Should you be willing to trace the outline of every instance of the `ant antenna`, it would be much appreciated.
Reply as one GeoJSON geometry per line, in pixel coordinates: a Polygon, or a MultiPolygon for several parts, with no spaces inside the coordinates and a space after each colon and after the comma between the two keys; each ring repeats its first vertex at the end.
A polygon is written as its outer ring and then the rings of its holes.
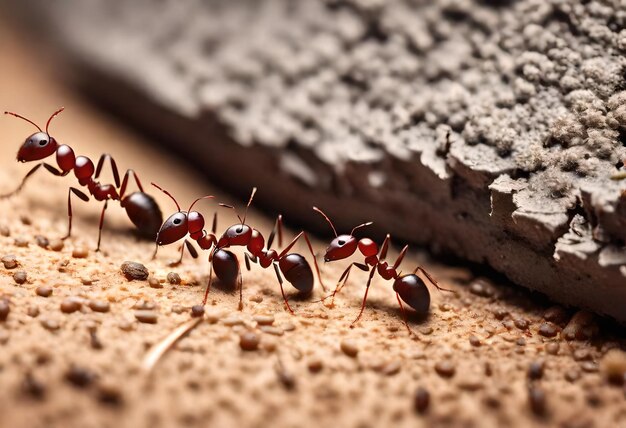
{"type": "Polygon", "coordinates": [[[242,222],[242,224],[245,224],[245,220],[247,216],[248,210],[252,202],[254,197],[257,190],[257,189],[255,186],[252,190],[250,198],[246,207],[246,208],[242,222]]]}
{"type": "Polygon", "coordinates": [[[212,199],[215,197],[212,195],[209,195],[202,197],[195,200],[191,205],[188,211],[189,212],[191,212],[191,210],[195,204],[201,200],[208,199],[212,199]]]}
{"type": "Polygon", "coordinates": [[[222,207],[234,210],[236,215],[242,224],[244,224],[244,222],[240,216],[239,215],[237,211],[234,206],[229,205],[222,203],[217,204],[222,207]]]}
{"type": "Polygon", "coordinates": [[[48,129],[51,122],[57,115],[64,111],[64,107],[62,107],[59,109],[51,115],[46,124],[46,133],[48,133],[48,129]]]}
{"type": "Polygon", "coordinates": [[[182,211],[181,210],[180,206],[174,197],[169,192],[153,182],[150,183],[155,187],[160,190],[167,195],[173,200],[177,207],[178,211],[182,211]]]}
{"type": "Polygon", "coordinates": [[[332,222],[329,218],[322,210],[317,207],[316,208],[314,205],[313,210],[319,213],[324,217],[331,227],[336,237],[338,237],[338,236],[337,232],[332,222]]]}
{"type": "Polygon", "coordinates": [[[40,132],[44,132],[42,130],[37,124],[30,120],[20,115],[13,112],[5,111],[4,114],[12,115],[13,116],[21,119],[30,123],[36,127],[40,132]]]}
{"type": "Polygon", "coordinates": [[[370,221],[359,225],[353,228],[350,234],[352,236],[353,236],[355,231],[360,228],[372,225],[374,223],[370,221]]]}

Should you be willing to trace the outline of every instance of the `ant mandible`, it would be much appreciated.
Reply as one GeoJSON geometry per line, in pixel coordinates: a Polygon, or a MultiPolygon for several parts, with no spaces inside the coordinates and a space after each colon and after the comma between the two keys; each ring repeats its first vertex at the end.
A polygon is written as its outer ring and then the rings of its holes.
{"type": "MultiPolygon", "coordinates": [[[[103,154],[100,158],[96,168],[91,160],[84,156],[76,156],[72,148],[64,144],[59,144],[49,133],[50,122],[65,109],[61,108],[50,116],[46,124],[45,132],[34,122],[18,114],[11,112],[4,113],[21,119],[34,125],[40,131],[28,136],[17,153],[17,161],[23,163],[27,162],[40,161],[56,153],[56,161],[59,169],[45,162],[37,163],[25,176],[16,190],[4,195],[0,195],[0,199],[8,198],[20,192],[29,178],[43,166],[48,171],[56,176],[66,176],[73,170],[81,186],[86,186],[90,194],[98,201],[105,201],[100,218],[98,241],[96,252],[100,250],[101,237],[105,214],[109,200],[118,200],[130,219],[144,237],[154,238],[162,222],[162,213],[152,196],[146,194],[136,173],[131,168],[127,171],[121,184],[118,170],[114,159],[108,154],[103,154]],[[115,185],[107,184],[102,184],[94,180],[99,177],[105,161],[109,161],[113,174],[115,185]],[[140,191],[126,195],[127,186],[131,175],[134,179],[140,191]]],[[[74,187],[70,187],[68,193],[68,233],[61,239],[66,239],[71,236],[72,228],[72,210],[71,199],[72,193],[86,202],[90,200],[86,194],[74,187]]]]}
{"type": "MultiPolygon", "coordinates": [[[[201,214],[196,212],[184,212],[171,194],[154,183],[151,183],[172,198],[179,210],[166,220],[157,235],[157,246],[168,245],[185,237],[189,234],[192,239],[196,240],[202,249],[211,251],[209,256],[210,270],[209,279],[202,304],[206,305],[211,286],[213,271],[223,284],[229,286],[239,286],[239,310],[243,310],[243,298],[242,277],[237,256],[227,249],[233,247],[246,247],[245,260],[247,269],[251,270],[251,263],[258,263],[262,268],[274,267],[284,302],[290,313],[294,313],[284,292],[282,275],[302,295],[308,295],[313,291],[314,279],[310,265],[304,257],[290,251],[300,238],[304,238],[313,258],[319,282],[325,291],[320,272],[311,243],[306,233],[302,231],[279,253],[271,247],[277,233],[279,246],[282,246],[282,215],[278,216],[273,229],[266,243],[262,233],[246,224],[247,213],[257,189],[253,188],[243,218],[237,214],[240,222],[229,227],[218,240],[215,235],[216,231],[217,215],[214,215],[212,230],[209,234],[203,229],[205,222],[201,214]]],[[[235,210],[232,206],[219,203],[220,206],[235,210]]],[[[191,250],[191,245],[185,240],[185,244],[191,250]]],[[[181,252],[181,259],[185,246],[183,245],[181,252]]],[[[212,198],[211,195],[203,198],[212,198]]]]}
{"type": "Polygon", "coordinates": [[[376,243],[369,238],[361,238],[360,240],[353,236],[355,231],[360,228],[371,225],[372,221],[354,227],[349,235],[338,235],[336,230],[330,218],[319,208],[313,206],[314,210],[322,215],[332,228],[335,236],[325,252],[324,261],[329,262],[345,259],[353,255],[358,249],[365,258],[364,263],[353,262],[348,266],[339,279],[333,293],[321,300],[331,297],[334,305],[334,297],[346,283],[353,265],[364,271],[369,271],[369,275],[359,314],[351,324],[351,328],[360,320],[365,307],[371,282],[376,272],[385,280],[394,280],[393,287],[403,318],[404,323],[411,335],[412,333],[407,321],[407,316],[402,300],[420,315],[426,315],[429,309],[430,301],[430,294],[424,282],[416,273],[423,274],[433,286],[442,291],[454,291],[441,288],[437,282],[426,270],[419,266],[411,274],[403,275],[397,270],[406,254],[409,245],[404,246],[394,264],[391,266],[385,261],[391,237],[388,233],[380,249],[376,243]]]}

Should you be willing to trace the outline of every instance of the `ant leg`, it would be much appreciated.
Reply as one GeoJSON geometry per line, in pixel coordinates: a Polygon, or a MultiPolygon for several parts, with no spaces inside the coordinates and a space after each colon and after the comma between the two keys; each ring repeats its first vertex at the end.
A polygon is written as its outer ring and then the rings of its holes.
{"type": "MultiPolygon", "coordinates": [[[[179,266],[182,262],[185,248],[187,248],[188,249],[190,254],[194,259],[198,258],[198,253],[189,240],[185,239],[182,245],[181,246],[181,251],[180,256],[178,260],[169,264],[170,267],[174,267],[179,266]]],[[[156,251],[155,254],[156,256],[156,251]]]]}
{"type": "Polygon", "coordinates": [[[129,169],[125,174],[122,183],[120,191],[120,199],[122,199],[125,194],[130,176],[132,175],[135,181],[140,192],[144,193],[144,190],[142,185],[136,173],[131,169],[129,169]]]}
{"type": "Polygon", "coordinates": [[[109,160],[111,167],[112,171],[116,188],[119,189],[120,187],[120,181],[119,172],[115,160],[108,154],[102,154],[98,162],[94,178],[98,179],[102,171],[105,160],[109,160]]]}
{"type": "Polygon", "coordinates": [[[158,252],[159,247],[158,243],[157,245],[156,243],[154,252],[151,259],[151,260],[155,260],[158,252]]]}
{"type": "Polygon", "coordinates": [[[437,281],[424,269],[422,267],[418,266],[413,272],[414,274],[419,272],[426,276],[430,283],[438,289],[438,290],[443,291],[454,293],[456,293],[454,290],[446,289],[440,286],[439,285],[437,281]]]}
{"type": "Polygon", "coordinates": [[[0,199],[8,198],[17,194],[22,190],[28,179],[38,171],[41,166],[43,166],[51,173],[56,176],[63,176],[64,174],[52,166],[45,163],[41,163],[36,165],[25,175],[20,184],[15,190],[9,193],[2,195],[0,195],[0,199]]]}
{"type": "Polygon", "coordinates": [[[278,235],[278,248],[282,247],[283,237],[282,226],[283,224],[282,219],[282,215],[278,215],[275,224],[271,233],[269,236],[266,247],[268,249],[271,247],[275,237],[277,233],[278,235]]]}
{"type": "Polygon", "coordinates": [[[99,226],[99,231],[97,247],[96,252],[99,252],[100,250],[101,239],[102,231],[104,223],[105,212],[106,212],[108,204],[108,199],[106,200],[102,210],[101,215],[99,226]]]}
{"type": "Polygon", "coordinates": [[[332,297],[330,308],[334,307],[334,300],[335,296],[346,284],[348,280],[350,272],[352,267],[355,266],[364,271],[368,271],[368,266],[357,262],[353,262],[348,266],[339,279],[333,292],[320,300],[321,301],[325,301],[327,298],[332,297]]]}
{"type": "Polygon", "coordinates": [[[409,335],[415,335],[408,324],[408,318],[403,304],[398,293],[395,293],[396,295],[397,300],[400,307],[401,312],[403,320],[404,323],[409,333],[409,335]]]}
{"type": "Polygon", "coordinates": [[[302,237],[304,238],[306,242],[314,262],[315,269],[321,286],[324,292],[328,290],[327,289],[323,282],[320,271],[314,251],[311,243],[307,235],[304,231],[301,231],[291,242],[279,255],[276,259],[281,259],[288,253],[298,240],[302,237]]]}
{"type": "Polygon", "coordinates": [[[284,292],[283,284],[283,280],[280,273],[279,267],[277,263],[273,263],[274,268],[279,284],[281,292],[283,298],[287,308],[291,314],[294,314],[294,312],[289,304],[288,300],[284,292]]]}
{"type": "Polygon", "coordinates": [[[408,248],[408,245],[405,245],[393,266],[393,269],[396,270],[400,265],[407,252],[408,248]]]}
{"type": "Polygon", "coordinates": [[[72,228],[72,214],[71,197],[72,193],[79,197],[82,201],[89,202],[89,197],[85,194],[79,190],[73,187],[70,187],[68,193],[68,230],[67,235],[60,239],[65,240],[71,236],[72,228]]]}
{"type": "Polygon", "coordinates": [[[212,263],[209,263],[210,269],[209,278],[207,286],[204,297],[202,302],[202,306],[205,306],[208,298],[208,295],[210,291],[212,279],[213,270],[212,263]]]}
{"type": "Polygon", "coordinates": [[[371,283],[373,277],[376,271],[376,265],[374,265],[370,271],[370,273],[367,284],[366,285],[366,290],[363,299],[360,311],[356,319],[351,323],[351,327],[355,327],[354,326],[360,319],[365,308],[369,290],[371,283]]]}
{"type": "Polygon", "coordinates": [[[385,259],[387,254],[390,240],[390,236],[391,235],[387,234],[383,243],[381,246],[380,254],[379,259],[381,261],[385,259]]]}
{"type": "Polygon", "coordinates": [[[239,297],[240,297],[238,306],[238,310],[241,311],[242,311],[244,306],[243,303],[243,283],[241,270],[239,268],[238,286],[239,284],[239,297]]]}

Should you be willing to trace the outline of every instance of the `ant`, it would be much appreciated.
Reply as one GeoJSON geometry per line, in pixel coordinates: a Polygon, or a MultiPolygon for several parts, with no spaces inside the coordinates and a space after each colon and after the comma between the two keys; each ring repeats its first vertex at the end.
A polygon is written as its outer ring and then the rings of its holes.
{"type": "MultiPolygon", "coordinates": [[[[84,156],[76,156],[72,148],[64,144],[58,144],[57,140],[49,134],[49,126],[51,121],[65,109],[61,108],[50,116],[46,124],[45,132],[34,122],[18,114],[6,111],[5,114],[19,118],[34,125],[40,131],[28,136],[17,153],[17,161],[22,163],[42,160],[56,153],[56,162],[59,169],[45,162],[38,163],[25,175],[17,189],[10,193],[4,195],[0,195],[0,199],[8,198],[20,192],[29,178],[43,166],[48,171],[56,176],[67,176],[73,169],[80,186],[86,186],[90,194],[98,201],[105,201],[100,218],[98,241],[96,252],[100,250],[101,238],[105,214],[109,200],[120,201],[120,205],[125,209],[128,216],[143,237],[154,238],[162,222],[162,212],[153,197],[145,193],[138,177],[133,170],[128,169],[120,186],[119,173],[114,159],[108,154],[103,154],[100,158],[96,168],[91,160],[84,156]],[[94,180],[100,176],[105,161],[109,161],[115,182],[115,187],[111,184],[102,184],[94,180]],[[131,175],[134,179],[140,191],[126,195],[127,186],[131,175]]],[[[75,187],[70,187],[68,193],[68,232],[62,239],[66,239],[71,236],[72,228],[72,193],[87,203],[90,197],[75,187]]]]}
{"type": "Polygon", "coordinates": [[[325,252],[324,261],[328,262],[345,259],[353,255],[358,249],[365,258],[364,263],[353,262],[348,266],[339,279],[333,293],[323,298],[322,302],[332,296],[331,307],[334,303],[334,298],[338,291],[345,286],[353,265],[364,271],[370,271],[360,311],[355,320],[351,324],[351,328],[359,321],[365,308],[371,282],[376,272],[385,280],[394,280],[393,287],[403,318],[404,323],[411,335],[412,333],[407,321],[407,316],[402,300],[422,316],[428,313],[430,302],[430,294],[424,282],[416,273],[423,274],[431,284],[441,291],[455,292],[440,287],[436,280],[423,268],[419,266],[411,274],[403,275],[397,270],[408,250],[408,245],[404,246],[394,264],[391,266],[385,261],[391,237],[388,233],[380,249],[376,243],[369,238],[356,239],[354,232],[359,229],[374,224],[370,222],[364,223],[353,228],[349,235],[338,235],[336,230],[330,218],[319,208],[313,206],[314,210],[322,215],[332,228],[335,236],[325,252]]]}
{"type": "MultiPolygon", "coordinates": [[[[243,299],[242,278],[239,261],[234,253],[227,249],[233,247],[246,247],[245,262],[247,270],[251,270],[251,263],[258,263],[262,268],[274,267],[283,299],[290,313],[294,313],[285,294],[283,286],[283,276],[302,295],[308,295],[313,291],[314,279],[310,265],[302,255],[289,252],[300,238],[304,238],[312,255],[318,278],[322,288],[326,291],[310,240],[303,230],[280,252],[271,248],[277,233],[279,247],[282,247],[282,216],[278,215],[273,229],[266,243],[262,233],[246,224],[247,213],[257,190],[253,189],[242,219],[233,206],[220,203],[219,206],[234,210],[240,222],[229,227],[218,240],[216,235],[217,213],[214,215],[211,233],[204,231],[205,220],[201,214],[191,210],[200,199],[212,199],[214,196],[206,196],[195,201],[188,211],[182,211],[179,204],[171,194],[154,183],[151,183],[172,199],[179,210],[165,221],[157,235],[157,247],[173,243],[189,235],[202,249],[211,251],[209,256],[210,270],[209,279],[202,304],[206,305],[212,281],[213,269],[221,283],[227,286],[239,286],[239,310],[243,310],[243,299]]],[[[181,261],[185,244],[194,256],[190,242],[186,241],[181,250],[181,261]]]]}

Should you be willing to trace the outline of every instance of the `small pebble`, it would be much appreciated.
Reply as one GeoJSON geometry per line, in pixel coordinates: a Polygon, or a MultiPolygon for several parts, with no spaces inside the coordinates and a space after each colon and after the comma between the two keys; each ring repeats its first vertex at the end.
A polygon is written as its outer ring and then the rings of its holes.
{"type": "Polygon", "coordinates": [[[492,284],[486,280],[482,279],[477,279],[470,284],[469,289],[471,293],[481,297],[492,297],[494,294],[494,288],[492,284]]]}
{"type": "Polygon", "coordinates": [[[53,294],[53,289],[49,287],[44,286],[40,286],[35,289],[37,295],[43,297],[48,297],[53,294]]]}
{"type": "Polygon", "coordinates": [[[10,307],[7,301],[3,299],[1,300],[0,301],[0,322],[2,322],[6,321],[9,315],[10,311],[10,307]]]}
{"type": "Polygon", "coordinates": [[[340,347],[343,353],[348,356],[354,358],[358,355],[359,349],[357,344],[354,340],[350,339],[346,339],[341,342],[340,347]]]}
{"type": "Polygon", "coordinates": [[[176,304],[172,306],[171,310],[173,313],[180,314],[184,312],[185,312],[185,308],[182,305],[176,304]]]}
{"type": "Polygon", "coordinates": [[[222,322],[224,325],[232,327],[235,326],[244,324],[244,320],[241,318],[236,314],[232,314],[228,316],[229,317],[223,319],[222,322]]]}
{"type": "Polygon", "coordinates": [[[551,323],[546,322],[541,324],[538,330],[538,333],[543,336],[551,338],[556,336],[558,331],[555,325],[551,323]]]}
{"type": "Polygon", "coordinates": [[[64,249],[64,241],[60,239],[54,239],[49,242],[49,248],[54,251],[59,252],[64,249]]]}
{"type": "Polygon", "coordinates": [[[91,385],[95,379],[96,375],[90,371],[76,366],[72,365],[65,374],[65,380],[74,386],[78,388],[85,388],[91,385]]]}
{"type": "Polygon", "coordinates": [[[158,315],[155,311],[151,310],[136,310],[135,313],[135,317],[139,322],[151,324],[156,324],[158,319],[158,315]]]}
{"type": "Polygon", "coordinates": [[[528,378],[532,380],[537,380],[542,378],[543,377],[544,369],[544,362],[542,361],[533,361],[529,366],[527,374],[528,378]]]}
{"type": "Polygon", "coordinates": [[[6,256],[2,257],[1,261],[6,269],[13,269],[17,267],[18,266],[18,262],[15,255],[8,255],[6,256]]]}
{"type": "Polygon", "coordinates": [[[197,318],[201,317],[204,315],[205,311],[205,307],[202,305],[193,305],[191,309],[191,316],[197,318]]]}
{"type": "Polygon", "coordinates": [[[560,346],[558,343],[554,342],[549,342],[551,343],[546,344],[545,349],[548,354],[553,355],[557,355],[559,352],[560,346]]]}
{"type": "Polygon", "coordinates": [[[178,273],[172,272],[171,272],[167,274],[167,279],[168,283],[173,285],[177,285],[181,284],[182,281],[181,278],[178,273]]]}
{"type": "Polygon", "coordinates": [[[60,327],[60,325],[58,321],[54,319],[45,318],[40,321],[42,326],[46,329],[52,331],[58,330],[60,327]]]}
{"type": "Polygon", "coordinates": [[[574,315],[563,330],[561,335],[568,340],[586,340],[590,339],[598,333],[599,328],[596,322],[594,314],[588,311],[581,310],[574,315]]]}
{"type": "Polygon", "coordinates": [[[497,320],[502,320],[505,318],[509,315],[509,311],[506,309],[502,307],[497,307],[492,310],[492,312],[494,316],[497,320]]]}
{"type": "Polygon", "coordinates": [[[469,337],[469,341],[472,346],[477,347],[481,346],[482,343],[478,337],[474,335],[472,335],[469,337]]]}
{"type": "Polygon", "coordinates": [[[9,237],[10,235],[10,229],[5,225],[0,225],[0,235],[5,237],[9,237]]]}
{"type": "Polygon", "coordinates": [[[582,369],[582,370],[589,373],[593,373],[598,371],[599,369],[598,364],[592,361],[586,361],[579,364],[582,369]]]}
{"type": "Polygon", "coordinates": [[[621,385],[625,382],[626,372],[626,352],[616,349],[611,349],[605,354],[600,363],[600,368],[605,378],[612,384],[617,385],[621,385]]]}
{"type": "Polygon", "coordinates": [[[264,333],[273,335],[277,336],[281,336],[285,333],[284,332],[281,328],[272,326],[268,326],[264,325],[266,326],[260,326],[259,329],[264,333]]]}
{"type": "Polygon", "coordinates": [[[567,381],[571,383],[573,383],[579,379],[581,375],[580,371],[575,369],[571,369],[567,371],[566,371],[564,376],[567,381]]]}
{"type": "Polygon", "coordinates": [[[149,286],[152,288],[159,289],[163,288],[163,284],[157,279],[153,277],[150,277],[148,280],[149,286]]]}
{"type": "Polygon", "coordinates": [[[29,242],[26,238],[22,237],[16,237],[14,241],[15,246],[22,248],[28,247],[29,243],[29,242]]]}
{"type": "Polygon", "coordinates": [[[47,237],[46,237],[42,235],[36,235],[35,237],[35,241],[38,246],[45,249],[46,247],[47,249],[50,243],[47,237]]]}
{"type": "Polygon", "coordinates": [[[27,315],[34,318],[38,316],[40,313],[40,311],[38,307],[36,306],[29,306],[27,310],[27,315]]]}
{"type": "Polygon", "coordinates": [[[517,318],[514,320],[514,324],[518,329],[523,330],[524,330],[528,329],[529,323],[529,321],[523,318],[517,318]]]}
{"type": "Polygon", "coordinates": [[[569,316],[567,311],[563,307],[559,306],[552,306],[545,311],[543,316],[545,320],[557,324],[562,325],[568,320],[569,316]]]}
{"type": "MultiPolygon", "coordinates": [[[[133,306],[133,309],[142,310],[153,310],[157,308],[157,304],[153,301],[141,299],[142,300],[138,300],[133,306]]],[[[180,313],[184,312],[184,308],[183,310],[182,306],[180,312],[176,313],[180,313]]]]}
{"type": "Polygon", "coordinates": [[[538,416],[544,416],[546,413],[546,397],[545,393],[543,389],[536,385],[531,385],[528,390],[528,398],[530,407],[533,413],[538,416]]]}
{"type": "Polygon", "coordinates": [[[436,363],[434,367],[436,372],[442,377],[446,378],[450,378],[454,376],[456,371],[455,365],[449,360],[443,360],[445,361],[440,361],[436,363]]]}
{"type": "Polygon", "coordinates": [[[27,395],[34,399],[41,400],[45,398],[46,392],[46,388],[44,384],[38,380],[30,373],[25,375],[21,388],[23,392],[27,395]]]}
{"type": "Polygon", "coordinates": [[[82,259],[87,258],[89,254],[89,250],[85,247],[81,246],[74,248],[72,252],[72,256],[73,258],[82,259]]]}
{"type": "Polygon", "coordinates": [[[121,265],[121,270],[128,280],[146,280],[149,275],[148,269],[142,264],[134,262],[126,261],[121,265]]]}
{"type": "Polygon", "coordinates": [[[430,401],[430,393],[423,387],[418,387],[414,399],[414,407],[417,413],[422,414],[426,413],[429,407],[430,401]]]}
{"type": "Polygon", "coordinates": [[[67,298],[61,303],[60,308],[63,313],[69,314],[77,311],[82,307],[81,303],[77,298],[73,297],[68,297],[70,298],[67,298]]]}
{"type": "Polygon", "coordinates": [[[308,369],[311,373],[319,373],[323,368],[323,362],[319,359],[315,358],[315,359],[310,360],[307,365],[308,369]]]}
{"type": "Polygon", "coordinates": [[[116,385],[108,383],[103,383],[98,386],[98,390],[97,395],[99,401],[104,404],[116,407],[122,405],[123,401],[123,396],[121,391],[116,385]]]}
{"type": "Polygon", "coordinates": [[[109,312],[110,308],[110,305],[108,301],[98,300],[93,300],[89,302],[89,306],[92,311],[97,312],[104,313],[109,312]]]}
{"type": "Polygon", "coordinates": [[[256,321],[259,325],[268,326],[266,325],[271,325],[274,323],[275,319],[273,315],[255,315],[252,320],[256,321]]]}
{"type": "Polygon", "coordinates": [[[29,226],[32,225],[32,221],[29,216],[24,215],[20,215],[20,221],[21,221],[23,225],[29,226]]]}
{"type": "Polygon", "coordinates": [[[245,351],[253,351],[257,350],[260,342],[260,336],[252,331],[247,331],[240,335],[240,348],[245,351]]]}
{"type": "Polygon", "coordinates": [[[18,284],[24,284],[27,280],[28,279],[27,274],[25,271],[16,271],[13,275],[13,280],[18,284]]]}
{"type": "Polygon", "coordinates": [[[392,376],[398,373],[399,373],[400,369],[401,369],[401,365],[400,361],[396,360],[395,361],[389,362],[385,364],[381,367],[381,373],[388,376],[392,376]]]}
{"type": "Polygon", "coordinates": [[[588,361],[592,359],[592,355],[588,349],[582,348],[580,349],[576,349],[573,353],[572,355],[575,361],[588,361]]]}

